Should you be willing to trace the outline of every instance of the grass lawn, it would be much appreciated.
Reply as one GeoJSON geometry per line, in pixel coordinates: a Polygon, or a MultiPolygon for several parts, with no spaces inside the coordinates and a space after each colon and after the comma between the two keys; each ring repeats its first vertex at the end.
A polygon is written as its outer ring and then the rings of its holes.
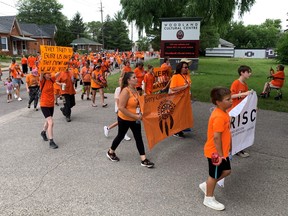
{"type": "MultiPolygon", "coordinates": [[[[276,68],[277,63],[275,60],[267,59],[246,59],[224,58],[210,58],[202,57],[199,61],[199,67],[197,71],[191,73],[192,84],[191,88],[193,96],[196,100],[204,102],[210,102],[210,92],[213,87],[218,86],[224,86],[229,88],[232,82],[239,77],[237,70],[240,65],[244,64],[250,66],[252,69],[252,74],[250,78],[247,82],[249,89],[253,89],[259,94],[262,92],[264,83],[267,82],[267,77],[269,74],[270,67],[276,68]]],[[[258,108],[261,109],[279,111],[284,112],[288,112],[288,88],[286,82],[282,89],[283,95],[283,99],[278,101],[274,100],[276,92],[275,90],[271,92],[271,97],[266,99],[260,98],[258,100],[258,108]]],[[[114,74],[116,75],[109,76],[108,80],[109,86],[105,91],[113,93],[115,89],[118,85],[118,80],[119,74],[114,74]]],[[[145,68],[147,68],[147,64],[151,64],[155,67],[159,67],[160,63],[159,59],[155,59],[150,61],[145,62],[145,68]]],[[[285,66],[286,72],[288,70],[288,66],[285,66]]],[[[286,73],[287,78],[287,72],[286,73]]]]}

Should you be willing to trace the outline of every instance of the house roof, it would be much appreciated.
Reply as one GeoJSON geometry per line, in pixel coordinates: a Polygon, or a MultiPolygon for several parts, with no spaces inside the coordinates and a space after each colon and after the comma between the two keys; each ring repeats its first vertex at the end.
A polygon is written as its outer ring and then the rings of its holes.
{"type": "Polygon", "coordinates": [[[80,38],[73,40],[71,44],[70,42],[70,45],[96,45],[100,46],[103,45],[99,43],[86,38],[80,38]]]}
{"type": "Polygon", "coordinates": [[[28,36],[28,35],[34,38],[53,38],[55,34],[56,26],[52,24],[43,25],[39,25],[31,23],[19,23],[20,27],[24,34],[28,36]]]}
{"type": "Polygon", "coordinates": [[[11,31],[13,25],[16,18],[16,16],[0,16],[0,32],[2,33],[9,34],[11,31]]]}
{"type": "Polygon", "coordinates": [[[221,38],[219,40],[220,45],[224,47],[232,47],[232,48],[236,46],[230,42],[227,41],[221,38]]]}

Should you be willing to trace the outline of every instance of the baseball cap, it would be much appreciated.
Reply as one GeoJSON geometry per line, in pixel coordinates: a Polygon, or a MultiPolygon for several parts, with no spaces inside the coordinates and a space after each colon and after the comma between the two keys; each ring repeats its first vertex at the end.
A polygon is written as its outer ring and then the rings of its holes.
{"type": "Polygon", "coordinates": [[[188,64],[189,67],[192,63],[192,60],[188,60],[187,58],[184,58],[180,60],[180,62],[184,62],[188,64]]]}

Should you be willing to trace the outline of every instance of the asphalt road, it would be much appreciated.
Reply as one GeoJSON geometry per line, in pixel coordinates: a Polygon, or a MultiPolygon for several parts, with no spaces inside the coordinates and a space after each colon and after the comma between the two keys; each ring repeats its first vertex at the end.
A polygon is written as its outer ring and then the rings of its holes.
{"type": "MultiPolygon", "coordinates": [[[[80,94],[76,94],[77,104],[72,111],[72,122],[67,123],[57,107],[55,113],[54,141],[59,145],[59,149],[53,150],[48,148],[48,143],[43,141],[40,136],[44,120],[42,113],[25,108],[29,97],[23,95],[23,101],[17,101],[7,104],[1,95],[0,105],[1,109],[0,126],[0,215],[67,216],[75,215],[124,216],[128,215],[147,216],[230,215],[287,215],[288,174],[287,113],[258,110],[255,144],[248,149],[251,157],[247,158],[232,157],[232,175],[226,178],[224,188],[217,187],[215,197],[226,206],[226,210],[219,212],[209,209],[202,204],[204,195],[198,187],[206,178],[208,174],[207,162],[203,155],[203,147],[206,137],[206,130],[211,104],[198,102],[192,104],[195,122],[195,126],[185,139],[170,137],[160,143],[151,151],[147,150],[148,158],[155,163],[155,168],[151,169],[140,166],[140,161],[134,141],[123,141],[117,149],[117,154],[120,158],[120,162],[112,162],[107,159],[105,154],[117,132],[117,128],[111,131],[108,138],[104,137],[103,126],[115,121],[113,94],[108,94],[108,108],[102,108],[99,104],[99,94],[96,100],[99,107],[93,108],[90,101],[80,99],[80,94]],[[11,111],[5,113],[2,109],[11,111]]],[[[130,130],[127,135],[133,137],[130,130]]]]}

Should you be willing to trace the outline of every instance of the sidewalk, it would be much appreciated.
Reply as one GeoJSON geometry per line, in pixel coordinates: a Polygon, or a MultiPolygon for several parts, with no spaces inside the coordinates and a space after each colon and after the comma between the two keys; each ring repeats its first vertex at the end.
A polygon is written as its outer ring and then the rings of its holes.
{"type": "MultiPolygon", "coordinates": [[[[206,130],[211,104],[198,102],[193,102],[193,109],[195,126],[192,133],[187,134],[187,139],[178,139],[174,137],[170,137],[160,143],[150,152],[146,147],[148,158],[155,163],[155,168],[151,169],[140,166],[140,161],[134,140],[130,141],[122,141],[117,150],[117,154],[120,158],[120,162],[111,162],[106,157],[106,153],[117,133],[117,129],[113,129],[107,139],[103,133],[103,126],[115,121],[113,94],[107,94],[108,108],[102,108],[99,104],[99,94],[96,99],[98,107],[93,108],[90,101],[80,99],[80,94],[77,94],[76,101],[77,105],[72,109],[72,122],[67,123],[59,111],[59,107],[55,107],[55,115],[54,140],[60,146],[57,150],[49,149],[47,142],[42,141],[40,134],[44,120],[42,113],[24,108],[16,112],[0,117],[0,168],[1,172],[0,181],[0,215],[50,215],[69,216],[74,215],[109,216],[146,215],[153,216],[224,215],[286,215],[288,186],[287,178],[288,160],[287,154],[288,150],[287,141],[288,114],[259,110],[258,112],[255,144],[247,150],[251,156],[245,159],[234,156],[232,163],[232,175],[225,180],[225,188],[216,188],[216,196],[219,201],[225,204],[226,208],[225,212],[219,212],[209,209],[202,204],[204,196],[198,185],[206,179],[208,171],[207,162],[203,155],[203,145],[206,139],[206,130]]],[[[133,137],[130,130],[127,135],[133,137]]],[[[143,130],[143,136],[146,144],[145,134],[143,130]]]]}

